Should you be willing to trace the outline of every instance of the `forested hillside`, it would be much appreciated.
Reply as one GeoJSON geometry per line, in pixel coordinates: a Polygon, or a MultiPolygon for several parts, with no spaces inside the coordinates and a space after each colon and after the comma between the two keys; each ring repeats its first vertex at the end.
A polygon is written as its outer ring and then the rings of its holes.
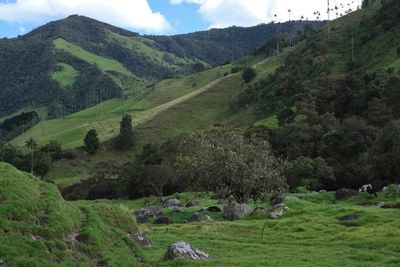
{"type": "MultiPolygon", "coordinates": [[[[41,109],[45,118],[61,117],[93,106],[106,100],[123,96],[136,97],[143,95],[147,86],[166,78],[185,75],[202,70],[210,65],[219,64],[252,52],[256,45],[275,35],[275,27],[271,24],[248,28],[233,28],[222,30],[217,30],[185,35],[167,37],[143,36],[88,18],[74,15],[62,20],[49,23],[23,36],[13,39],[0,39],[0,118],[12,114],[24,108],[28,111],[41,109]]],[[[288,31],[297,34],[307,22],[292,22],[281,25],[282,31],[288,31]]]]}

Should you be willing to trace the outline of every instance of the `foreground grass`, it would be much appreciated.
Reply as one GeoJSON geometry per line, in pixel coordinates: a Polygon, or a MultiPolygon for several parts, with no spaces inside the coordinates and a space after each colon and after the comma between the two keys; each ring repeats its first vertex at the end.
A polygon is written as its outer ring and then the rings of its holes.
{"type": "MultiPolygon", "coordinates": [[[[145,259],[151,262],[156,266],[353,266],[400,266],[400,214],[397,210],[380,208],[376,206],[367,207],[356,204],[369,200],[367,195],[362,194],[347,201],[339,202],[334,201],[334,193],[324,193],[322,194],[304,194],[304,200],[291,200],[286,202],[290,209],[286,215],[276,220],[267,219],[265,215],[260,215],[246,219],[232,222],[223,220],[221,213],[206,213],[214,217],[214,222],[197,223],[191,221],[191,215],[201,208],[216,205],[216,201],[200,194],[200,206],[192,208],[185,208],[185,212],[175,214],[168,209],[166,213],[176,224],[165,226],[159,226],[151,223],[140,226],[149,236],[153,244],[152,248],[144,250],[145,259]],[[199,262],[183,261],[165,261],[163,257],[168,245],[181,239],[212,255],[212,260],[199,262]],[[361,216],[358,220],[346,222],[339,221],[341,217],[350,214],[357,214],[361,216]],[[261,235],[265,226],[264,236],[261,235]]],[[[137,209],[149,200],[142,200],[133,201],[105,201],[117,205],[123,203],[133,209],[137,209]]],[[[182,194],[178,196],[185,201],[197,195],[182,194]]],[[[382,196],[372,201],[389,201],[382,196]]],[[[258,203],[257,205],[268,207],[267,203],[258,203]]]]}
{"type": "Polygon", "coordinates": [[[64,201],[56,187],[48,183],[41,182],[35,177],[17,170],[8,164],[0,163],[0,265],[11,266],[139,266],[136,257],[141,253],[133,242],[127,235],[138,228],[127,211],[119,206],[96,203],[69,203],[64,201]]]}

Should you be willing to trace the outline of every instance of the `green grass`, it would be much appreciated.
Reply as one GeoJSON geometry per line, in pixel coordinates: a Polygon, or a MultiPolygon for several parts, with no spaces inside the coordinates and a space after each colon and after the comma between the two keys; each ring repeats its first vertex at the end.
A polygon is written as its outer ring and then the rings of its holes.
{"type": "Polygon", "coordinates": [[[279,128],[277,116],[273,116],[266,119],[258,121],[255,123],[253,124],[256,126],[265,126],[271,129],[274,129],[279,128]]]}
{"type": "Polygon", "coordinates": [[[108,266],[138,266],[135,256],[141,254],[127,234],[138,229],[127,209],[121,206],[93,203],[79,203],[65,202],[54,185],[40,181],[35,177],[17,170],[10,165],[0,162],[0,261],[7,266],[92,266],[102,263],[108,266]]]}
{"type": "Polygon", "coordinates": [[[57,81],[62,88],[65,88],[72,87],[78,74],[78,72],[71,66],[67,64],[63,63],[58,63],[57,65],[60,69],[61,70],[57,71],[52,74],[52,78],[57,81]]]}
{"type": "Polygon", "coordinates": [[[15,116],[19,115],[23,112],[27,112],[36,111],[41,119],[42,120],[46,120],[48,117],[48,111],[47,107],[39,107],[27,106],[7,116],[5,116],[0,118],[0,123],[1,123],[6,119],[11,118],[15,116]]]}
{"type": "MultiPolygon", "coordinates": [[[[144,259],[156,266],[352,266],[398,266],[400,262],[399,252],[400,248],[400,214],[397,210],[383,209],[376,206],[367,207],[358,205],[358,203],[372,200],[365,194],[361,194],[346,201],[335,201],[333,192],[320,194],[296,194],[304,196],[304,200],[291,200],[286,202],[290,210],[282,217],[276,220],[270,220],[260,213],[256,216],[232,222],[224,220],[220,213],[206,213],[214,218],[213,222],[196,223],[191,221],[191,215],[201,208],[216,205],[223,209],[223,205],[219,205],[205,193],[175,194],[183,203],[193,198],[200,199],[199,207],[185,208],[183,213],[173,213],[169,208],[164,212],[176,223],[163,227],[150,222],[139,227],[149,235],[153,248],[143,250],[144,259]],[[168,245],[181,240],[185,241],[213,256],[211,260],[198,262],[190,261],[165,261],[163,257],[168,245]],[[342,222],[338,219],[348,214],[359,214],[362,218],[351,222],[342,222]],[[262,231],[265,225],[265,231],[262,239],[262,231]]],[[[118,206],[123,205],[135,210],[146,205],[160,205],[160,200],[155,198],[148,198],[132,201],[124,200],[104,201],[105,204],[118,206]]],[[[376,202],[380,201],[391,202],[380,193],[378,199],[371,199],[376,202]]],[[[256,206],[271,207],[268,203],[258,202],[256,206]]]]}
{"type": "Polygon", "coordinates": [[[59,38],[55,40],[54,39],[53,43],[56,49],[64,50],[72,55],[85,61],[88,63],[96,66],[105,73],[109,74],[113,79],[121,88],[129,90],[135,90],[143,88],[145,81],[139,78],[127,70],[122,64],[115,60],[99,56],[85,50],[80,47],[65,40],[61,38],[59,38]],[[128,83],[125,81],[129,81],[128,83]]]}

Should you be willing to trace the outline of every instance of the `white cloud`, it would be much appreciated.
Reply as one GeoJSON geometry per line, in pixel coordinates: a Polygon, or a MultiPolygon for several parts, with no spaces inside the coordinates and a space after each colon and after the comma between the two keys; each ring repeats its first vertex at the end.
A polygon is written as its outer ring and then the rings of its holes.
{"type": "MultiPolygon", "coordinates": [[[[267,22],[274,20],[274,15],[277,14],[277,19],[282,22],[290,20],[298,20],[302,16],[311,20],[317,19],[313,13],[318,10],[321,14],[320,19],[327,19],[327,0],[305,0],[301,1],[297,0],[170,0],[171,4],[176,5],[184,3],[199,4],[199,12],[205,21],[209,23],[211,27],[225,27],[234,25],[241,26],[249,26],[267,22]],[[288,9],[292,10],[289,16],[288,9]]],[[[345,4],[346,9],[348,9],[347,3],[350,3],[350,7],[354,10],[361,2],[361,0],[346,0],[342,1],[336,0],[330,0],[332,9],[341,2],[345,4]]],[[[331,18],[335,18],[335,12],[332,11],[331,18]]],[[[339,10],[339,13],[344,13],[345,10],[339,10]]]]}
{"type": "Polygon", "coordinates": [[[15,2],[0,3],[0,20],[20,24],[34,22],[41,23],[53,19],[61,18],[73,14],[77,14],[86,16],[112,24],[116,26],[133,29],[142,30],[149,32],[164,32],[170,29],[170,24],[162,14],[153,12],[148,4],[147,0],[18,0],[15,2]]]}

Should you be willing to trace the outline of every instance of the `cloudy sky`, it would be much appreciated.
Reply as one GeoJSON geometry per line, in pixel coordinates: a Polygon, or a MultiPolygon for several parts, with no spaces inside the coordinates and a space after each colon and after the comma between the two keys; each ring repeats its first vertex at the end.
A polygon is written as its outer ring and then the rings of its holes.
{"type": "MultiPolygon", "coordinates": [[[[327,0],[193,0],[0,0],[0,37],[13,37],[27,32],[41,25],[50,21],[63,18],[73,14],[83,15],[144,34],[178,34],[214,28],[228,27],[233,25],[242,26],[250,26],[272,21],[275,13],[280,21],[289,21],[289,15],[293,19],[298,19],[302,16],[309,19],[316,19],[314,12],[319,10],[322,19],[327,19],[327,0]],[[291,15],[287,10],[291,8],[291,15]]],[[[340,14],[349,8],[356,9],[362,0],[330,0],[332,8],[337,4],[340,14]],[[340,5],[343,4],[343,10],[340,5]]],[[[333,13],[332,18],[336,18],[333,13]]]]}

